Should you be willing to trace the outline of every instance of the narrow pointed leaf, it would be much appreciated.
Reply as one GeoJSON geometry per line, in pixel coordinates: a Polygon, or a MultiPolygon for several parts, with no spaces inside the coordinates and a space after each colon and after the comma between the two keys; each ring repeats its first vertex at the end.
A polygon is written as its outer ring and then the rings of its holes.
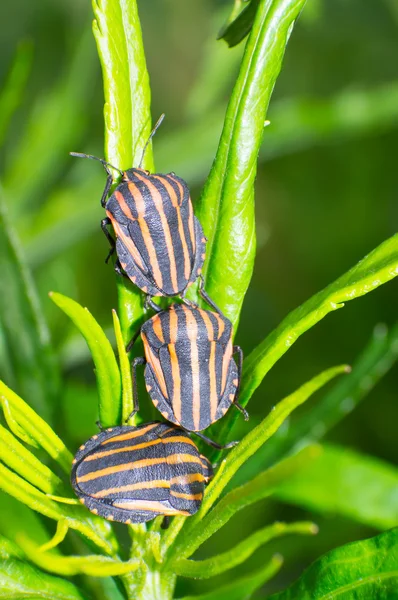
{"type": "Polygon", "coordinates": [[[338,600],[368,600],[372,599],[383,600],[393,600],[397,598],[398,582],[398,529],[394,529],[376,537],[346,545],[331,551],[313,563],[293,585],[286,590],[271,596],[270,600],[338,600]]]}
{"type": "Polygon", "coordinates": [[[83,507],[60,505],[50,499],[44,494],[0,463],[0,489],[25,504],[30,508],[48,517],[57,521],[61,520],[66,521],[69,527],[78,531],[92,542],[105,553],[111,555],[115,553],[117,549],[117,543],[114,537],[109,523],[108,523],[101,518],[91,514],[83,507]]]}
{"type": "Polygon", "coordinates": [[[85,598],[75,585],[63,579],[45,574],[41,570],[26,563],[13,559],[0,560],[0,599],[9,600],[26,600],[27,598],[51,600],[85,600],[85,598]]]}
{"type": "Polygon", "coordinates": [[[259,0],[249,0],[244,9],[238,14],[234,20],[225,27],[223,29],[220,33],[219,37],[225,40],[231,48],[232,47],[240,43],[250,32],[255,19],[257,9],[259,4],[259,0]]]}
{"type": "MultiPolygon", "coordinates": [[[[145,143],[150,133],[151,127],[150,100],[151,100],[149,80],[143,46],[141,29],[136,0],[94,0],[93,7],[95,17],[93,28],[103,72],[105,104],[104,108],[105,126],[105,153],[108,161],[118,167],[124,169],[139,165],[145,143]]],[[[119,313],[125,344],[132,336],[134,327],[143,315],[143,305],[140,291],[130,283],[119,278],[118,283],[119,305],[119,313]]],[[[150,144],[145,154],[143,167],[153,172],[152,144],[150,144]]]]}
{"type": "Polygon", "coordinates": [[[43,552],[34,544],[29,540],[25,538],[21,541],[21,545],[29,560],[31,561],[42,569],[49,572],[65,576],[71,576],[79,574],[83,574],[95,577],[104,577],[120,575],[137,569],[140,565],[139,560],[123,562],[120,560],[98,555],[84,556],[61,556],[52,552],[43,552]]]}
{"type": "Polygon", "coordinates": [[[345,274],[288,315],[277,328],[246,358],[244,368],[241,390],[240,402],[245,405],[266,374],[279,359],[294,343],[300,335],[312,327],[330,312],[344,306],[344,302],[357,298],[373,290],[397,276],[398,272],[398,233],[384,242],[364,258],[345,274]]]}
{"type": "Polygon", "coordinates": [[[16,543],[19,536],[28,532],[35,540],[39,544],[44,544],[49,540],[51,536],[42,522],[38,514],[29,508],[24,504],[18,501],[13,497],[5,493],[0,491],[0,514],[7,514],[7,519],[0,519],[0,533],[12,541],[16,543]]]}
{"type": "Polygon", "coordinates": [[[398,469],[394,466],[381,460],[352,451],[346,448],[327,444],[318,458],[311,462],[305,470],[280,483],[275,492],[276,496],[286,502],[300,505],[313,511],[321,513],[342,515],[364,524],[381,529],[387,529],[398,525],[398,469]]]}
{"type": "MultiPolygon", "coordinates": [[[[175,544],[170,550],[171,561],[191,556],[201,545],[223,526],[239,511],[248,506],[272,495],[279,484],[287,479],[293,474],[306,467],[312,460],[318,456],[321,450],[317,445],[306,448],[294,456],[287,458],[243,485],[234,489],[225,495],[203,519],[191,519],[185,522],[185,526],[175,544]]],[[[165,534],[163,542],[167,546],[167,538],[165,534]]],[[[174,522],[170,528],[172,534],[171,527],[175,527],[174,522]]],[[[171,538],[170,542],[175,541],[171,538]]]]}
{"type": "Polygon", "coordinates": [[[128,355],[126,351],[119,319],[115,310],[113,310],[113,320],[119,359],[122,387],[122,422],[132,426],[135,422],[135,419],[129,419],[134,407],[132,378],[131,365],[128,355]]]}
{"type": "Polygon", "coordinates": [[[261,451],[261,465],[268,466],[272,464],[282,456],[298,447],[320,440],[340,421],[351,413],[395,363],[398,357],[398,323],[389,332],[386,327],[380,324],[376,327],[368,344],[354,363],[351,373],[337,381],[328,393],[307,412],[296,419],[292,419],[284,430],[280,430],[261,451]]]}
{"type": "Polygon", "coordinates": [[[64,540],[69,529],[68,521],[65,519],[60,519],[57,523],[56,531],[53,537],[46,543],[37,548],[39,552],[45,552],[53,549],[57,547],[64,540]]]}
{"type": "Polygon", "coordinates": [[[10,223],[2,196],[0,202],[0,324],[6,343],[9,361],[15,381],[10,381],[35,409],[47,419],[51,419],[52,411],[57,403],[57,394],[59,390],[59,377],[55,357],[51,345],[48,331],[31,274],[26,265],[18,238],[10,223]],[[18,336],[14,330],[18,323],[18,336]]]}
{"type": "Polygon", "coordinates": [[[61,480],[41,461],[21,444],[9,431],[0,425],[0,460],[32,484],[45,493],[54,493],[61,491],[63,487],[61,480]]]}
{"type": "Polygon", "coordinates": [[[193,596],[187,596],[179,600],[249,600],[257,589],[258,590],[278,572],[282,564],[283,560],[280,555],[275,555],[268,564],[244,577],[236,579],[232,582],[213,591],[199,595],[193,596]]]}
{"type": "Polygon", "coordinates": [[[51,427],[28,406],[23,400],[3,383],[0,380],[0,395],[6,399],[14,421],[41,447],[61,466],[65,473],[70,474],[73,457],[59,437],[54,432],[51,427]]]}
{"type": "Polygon", "coordinates": [[[271,540],[281,536],[293,533],[307,535],[313,535],[317,533],[318,529],[313,523],[307,522],[288,523],[277,523],[263,528],[257,531],[231,549],[221,554],[208,559],[197,561],[183,558],[173,563],[173,568],[177,575],[192,578],[209,578],[218,575],[239,565],[245,561],[259,548],[271,540]]]}
{"type": "Polygon", "coordinates": [[[50,296],[54,303],[62,309],[71,319],[84,337],[92,355],[95,366],[99,396],[99,412],[101,424],[104,428],[119,425],[122,420],[122,405],[120,373],[112,347],[103,330],[88,310],[73,300],[53,291],[50,296]]]}
{"type": "Polygon", "coordinates": [[[347,365],[342,365],[327,370],[319,374],[276,405],[268,416],[256,427],[248,433],[234,449],[230,451],[227,457],[221,464],[213,480],[207,488],[201,509],[194,518],[203,517],[241,466],[272,436],[292,412],[322,387],[335,377],[347,371],[347,365]]]}
{"type": "Polygon", "coordinates": [[[228,107],[217,154],[196,211],[208,241],[206,262],[204,266],[205,286],[210,296],[232,322],[236,328],[243,300],[252,275],[255,250],[254,185],[258,152],[262,141],[266,112],[275,83],[281,68],[285,48],[292,25],[306,0],[260,0],[251,34],[247,43],[240,70],[228,107]]]}
{"type": "Polygon", "coordinates": [[[24,554],[17,544],[13,542],[0,534],[0,559],[8,559],[12,557],[21,559],[24,558],[24,554]]]}

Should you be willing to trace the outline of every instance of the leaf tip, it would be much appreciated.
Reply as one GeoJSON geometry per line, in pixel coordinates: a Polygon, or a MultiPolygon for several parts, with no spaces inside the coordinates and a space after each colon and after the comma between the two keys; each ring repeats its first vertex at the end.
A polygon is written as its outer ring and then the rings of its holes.
{"type": "Polygon", "coordinates": [[[313,523],[312,522],[309,528],[309,533],[313,535],[317,535],[319,532],[319,526],[317,524],[313,523]]]}
{"type": "Polygon", "coordinates": [[[349,373],[351,373],[352,369],[353,368],[349,365],[345,365],[344,372],[348,374],[349,373]]]}
{"type": "Polygon", "coordinates": [[[283,556],[279,553],[277,553],[273,555],[271,561],[275,566],[280,566],[283,564],[284,560],[283,556]]]}

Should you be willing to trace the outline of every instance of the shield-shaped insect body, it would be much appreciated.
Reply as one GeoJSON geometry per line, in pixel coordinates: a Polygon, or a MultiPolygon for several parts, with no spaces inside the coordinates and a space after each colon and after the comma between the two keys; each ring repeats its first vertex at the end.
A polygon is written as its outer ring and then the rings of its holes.
{"type": "Polygon", "coordinates": [[[151,296],[173,296],[183,293],[189,285],[195,281],[200,274],[205,257],[205,246],[206,242],[201,225],[194,215],[188,187],[184,180],[174,174],[151,174],[141,169],[133,168],[123,173],[122,181],[107,201],[105,207],[106,213],[116,235],[116,252],[122,268],[129,278],[143,291],[151,296]]]}
{"type": "Polygon", "coordinates": [[[136,427],[121,426],[105,430],[94,436],[79,449],[73,462],[71,481],[73,487],[80,500],[90,511],[107,519],[127,523],[138,523],[148,521],[158,516],[192,515],[199,509],[203,497],[204,487],[212,475],[212,467],[208,460],[200,454],[195,444],[184,431],[170,424],[155,422],[136,427]]]}
{"type": "Polygon", "coordinates": [[[223,416],[232,404],[247,414],[238,403],[238,395],[242,357],[241,348],[232,345],[232,326],[229,320],[221,314],[182,304],[174,304],[168,309],[160,312],[141,326],[141,337],[144,345],[145,359],[137,358],[133,363],[134,379],[136,379],[136,365],[146,363],[145,376],[147,390],[154,404],[166,419],[189,431],[198,432],[203,430],[223,416]],[[235,352],[239,353],[239,364],[232,358],[235,352]]]}

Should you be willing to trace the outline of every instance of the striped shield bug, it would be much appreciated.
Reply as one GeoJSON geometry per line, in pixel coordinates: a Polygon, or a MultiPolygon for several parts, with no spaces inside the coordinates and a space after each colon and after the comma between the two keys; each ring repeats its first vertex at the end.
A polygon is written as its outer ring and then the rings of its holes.
{"type": "Polygon", "coordinates": [[[71,483],[78,498],[90,511],[112,521],[127,523],[138,523],[148,521],[158,516],[191,515],[197,512],[201,504],[205,485],[211,478],[213,473],[211,465],[207,458],[200,454],[195,444],[184,431],[173,425],[157,422],[135,426],[120,426],[102,431],[80,447],[74,459],[71,476],[71,483]]]}
{"type": "MultiPolygon", "coordinates": [[[[146,357],[135,358],[132,364],[135,389],[135,413],[138,409],[137,388],[137,365],[145,365],[145,379],[147,390],[155,406],[167,420],[198,436],[214,447],[221,448],[218,444],[199,433],[223,416],[231,405],[236,406],[248,420],[248,413],[238,402],[239,387],[243,357],[241,347],[232,345],[232,325],[228,319],[221,314],[182,304],[174,304],[166,310],[161,311],[143,324],[140,331],[146,357]],[[232,354],[237,354],[239,358],[237,365],[232,354]]],[[[231,447],[238,442],[232,442],[223,448],[231,447]]],[[[130,350],[137,335],[128,346],[130,350]]]]}
{"type": "Polygon", "coordinates": [[[201,225],[194,215],[189,189],[185,181],[172,172],[167,174],[152,174],[141,168],[146,148],[164,118],[163,114],[155,126],[144,148],[139,167],[123,171],[94,156],[71,152],[73,156],[94,159],[102,163],[108,176],[101,200],[101,204],[105,209],[107,217],[102,220],[101,226],[111,246],[107,261],[115,249],[117,254],[115,269],[120,275],[125,275],[147,295],[147,301],[152,308],[159,310],[150,298],[154,296],[165,296],[169,297],[179,295],[183,298],[188,287],[200,277],[199,291],[206,302],[218,310],[203,288],[202,266],[205,258],[206,239],[201,225]],[[120,173],[121,180],[109,198],[107,197],[113,182],[112,168],[120,173]],[[112,225],[116,240],[112,236],[107,228],[112,225]]]}

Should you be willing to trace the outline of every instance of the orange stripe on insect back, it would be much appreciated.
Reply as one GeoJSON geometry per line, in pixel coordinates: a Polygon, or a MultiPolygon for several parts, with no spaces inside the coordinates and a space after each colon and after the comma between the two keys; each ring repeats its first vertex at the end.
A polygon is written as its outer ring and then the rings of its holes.
{"type": "Polygon", "coordinates": [[[218,401],[217,391],[216,376],[216,342],[212,341],[210,344],[209,372],[210,380],[210,407],[211,421],[214,421],[217,409],[218,401]]]}
{"type": "Polygon", "coordinates": [[[168,397],[167,389],[161,365],[159,360],[152,350],[149,344],[145,334],[141,331],[141,338],[143,342],[146,359],[153,369],[155,373],[156,378],[159,385],[162,393],[165,398],[169,398],[168,397]]]}
{"type": "Polygon", "coordinates": [[[204,310],[199,309],[200,314],[205,324],[208,336],[208,339],[210,342],[214,340],[214,328],[208,313],[204,310]]]}
{"type": "Polygon", "coordinates": [[[152,459],[142,459],[142,460],[125,463],[118,465],[109,467],[91,472],[76,478],[78,484],[100,478],[104,476],[111,475],[120,472],[142,468],[149,467],[158,464],[166,464],[166,458],[154,458],[152,459]]]}
{"type": "Polygon", "coordinates": [[[119,436],[114,436],[101,442],[101,445],[103,445],[119,441],[123,441],[133,439],[139,437],[158,426],[160,423],[153,423],[146,426],[135,430],[125,434],[117,435],[119,436]]]}
{"type": "Polygon", "coordinates": [[[157,439],[130,446],[125,446],[109,450],[101,451],[95,453],[87,456],[84,460],[87,461],[91,461],[106,457],[115,454],[128,451],[131,452],[138,450],[144,449],[155,445],[181,442],[189,444],[196,447],[193,441],[183,436],[173,436],[175,437],[163,438],[157,438],[157,439]]]}
{"type": "Polygon", "coordinates": [[[185,305],[181,304],[186,316],[187,326],[187,332],[191,347],[191,360],[192,380],[193,396],[192,400],[193,404],[193,421],[195,430],[198,430],[200,423],[200,387],[199,364],[199,356],[197,342],[197,338],[198,330],[197,323],[191,311],[187,309],[185,305]]]}
{"type": "Polygon", "coordinates": [[[90,494],[92,497],[99,498],[105,497],[115,493],[129,492],[131,491],[147,489],[166,488],[166,489],[170,487],[170,482],[165,480],[149,480],[127,485],[105,489],[95,493],[90,494]]]}
{"type": "Polygon", "coordinates": [[[114,194],[117,201],[121,209],[124,214],[128,219],[133,221],[136,220],[127,204],[123,195],[120,191],[116,190],[115,190],[114,194]]]}
{"type": "MultiPolygon", "coordinates": [[[[184,259],[184,275],[187,280],[190,278],[191,271],[191,267],[189,257],[189,253],[182,220],[180,206],[176,193],[174,189],[167,180],[159,176],[153,176],[159,180],[166,189],[170,197],[173,207],[176,208],[178,221],[178,229],[183,251],[184,259]]],[[[173,179],[178,185],[180,191],[180,195],[183,194],[182,186],[177,182],[173,179]]]]}
{"type": "Polygon", "coordinates": [[[189,516],[187,515],[191,514],[186,511],[182,511],[175,509],[171,507],[167,507],[160,502],[153,501],[137,500],[129,500],[131,501],[115,502],[112,505],[116,508],[120,508],[135,511],[133,510],[138,510],[154,512],[158,512],[164,515],[184,515],[189,516]]]}
{"type": "Polygon", "coordinates": [[[126,247],[128,251],[133,258],[134,261],[139,267],[142,271],[146,272],[148,268],[145,268],[141,258],[141,254],[140,254],[131,237],[125,235],[120,225],[107,210],[107,215],[111,220],[116,236],[121,240],[126,247]]]}
{"type": "Polygon", "coordinates": [[[165,342],[163,334],[161,319],[160,317],[156,315],[156,316],[152,318],[152,324],[153,330],[155,334],[161,343],[164,344],[165,342]]]}
{"type": "Polygon", "coordinates": [[[193,474],[188,474],[184,475],[176,476],[170,479],[170,485],[179,485],[183,486],[193,482],[203,482],[204,480],[204,476],[200,473],[191,473],[193,474]]]}
{"type": "Polygon", "coordinates": [[[228,371],[230,364],[230,363],[232,356],[232,343],[230,339],[224,351],[222,370],[222,384],[221,395],[223,394],[225,389],[228,371]]]}
{"type": "Polygon", "coordinates": [[[129,182],[128,185],[129,190],[134,199],[136,205],[138,216],[139,214],[137,221],[140,227],[142,235],[148,254],[154,278],[157,284],[161,288],[163,285],[163,280],[156,254],[153,242],[145,217],[146,208],[143,196],[137,186],[133,182],[129,182]]]}
{"type": "Polygon", "coordinates": [[[173,490],[170,490],[170,493],[175,497],[190,500],[202,500],[203,496],[203,493],[193,494],[185,493],[181,492],[177,492],[173,490]]]}
{"type": "Polygon", "coordinates": [[[145,177],[143,177],[137,173],[137,178],[144,182],[148,189],[160,217],[167,248],[169,258],[171,278],[173,289],[176,293],[178,291],[177,272],[173,246],[170,228],[165,215],[162,196],[156,186],[145,177]]]}
{"type": "Polygon", "coordinates": [[[168,347],[170,358],[172,372],[173,386],[173,393],[172,402],[173,412],[176,419],[180,424],[181,418],[181,390],[180,371],[178,359],[175,348],[175,344],[169,344],[168,347]]]}
{"type": "Polygon", "coordinates": [[[167,457],[167,463],[169,464],[180,465],[186,463],[194,463],[202,465],[200,458],[196,455],[186,454],[181,453],[177,454],[174,454],[167,457]]]}
{"type": "Polygon", "coordinates": [[[220,339],[225,329],[225,324],[224,320],[217,314],[215,312],[214,314],[217,320],[219,328],[218,339],[220,339]]]}

